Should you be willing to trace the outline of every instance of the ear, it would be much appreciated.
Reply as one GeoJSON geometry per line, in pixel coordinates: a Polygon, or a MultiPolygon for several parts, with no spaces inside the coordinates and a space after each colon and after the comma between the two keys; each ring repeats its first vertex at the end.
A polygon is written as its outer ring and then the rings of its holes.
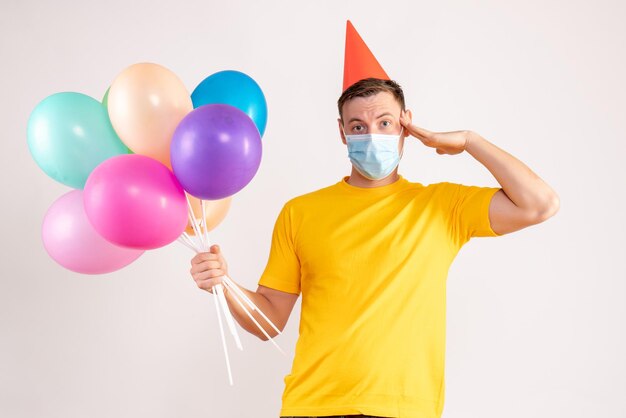
{"type": "MultiPolygon", "coordinates": [[[[404,111],[405,117],[409,123],[412,123],[412,114],[411,110],[407,109],[404,111]]],[[[402,135],[404,137],[410,136],[409,135],[406,129],[404,129],[402,135]]]]}
{"type": "Polygon", "coordinates": [[[344,145],[347,145],[346,139],[344,135],[341,118],[339,118],[337,119],[338,123],[338,126],[340,134],[340,136],[344,145]]]}

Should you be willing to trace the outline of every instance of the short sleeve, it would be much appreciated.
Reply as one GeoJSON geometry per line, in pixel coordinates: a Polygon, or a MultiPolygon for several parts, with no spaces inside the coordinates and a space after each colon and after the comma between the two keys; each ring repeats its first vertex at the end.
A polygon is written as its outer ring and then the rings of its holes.
{"type": "Polygon", "coordinates": [[[294,239],[292,224],[292,210],[288,203],[282,209],[277,218],[273,231],[270,251],[268,261],[265,269],[258,283],[259,285],[278,290],[299,295],[301,290],[300,281],[300,262],[295,250],[294,239]]]}
{"type": "Polygon", "coordinates": [[[473,237],[494,237],[499,235],[493,231],[489,217],[489,208],[491,200],[494,194],[502,188],[498,187],[490,187],[470,186],[452,183],[453,187],[450,216],[453,234],[459,243],[464,243],[473,237]]]}

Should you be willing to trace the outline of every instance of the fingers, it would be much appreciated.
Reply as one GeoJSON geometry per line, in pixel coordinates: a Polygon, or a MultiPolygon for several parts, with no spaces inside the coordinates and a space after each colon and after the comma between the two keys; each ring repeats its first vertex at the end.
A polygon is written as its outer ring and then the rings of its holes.
{"type": "Polygon", "coordinates": [[[208,261],[219,260],[223,260],[223,256],[220,249],[219,245],[214,245],[210,247],[210,252],[202,252],[197,254],[192,258],[191,263],[193,265],[204,262],[208,261]]]}
{"type": "Polygon", "coordinates": [[[411,124],[407,118],[404,111],[402,111],[399,121],[400,121],[400,124],[408,130],[410,129],[410,126],[411,124]]]}
{"type": "Polygon", "coordinates": [[[207,271],[195,272],[191,274],[193,278],[196,283],[203,282],[212,279],[220,278],[225,275],[225,271],[218,269],[205,270],[207,271]]]}
{"type": "Polygon", "coordinates": [[[432,138],[434,133],[418,126],[413,124],[410,124],[408,129],[409,129],[411,133],[415,136],[421,137],[425,139],[430,139],[432,138]]]}
{"type": "Polygon", "coordinates": [[[203,261],[198,263],[192,264],[192,266],[191,271],[190,269],[191,274],[198,273],[212,269],[221,269],[223,265],[219,260],[210,260],[208,261],[203,261]]]}
{"type": "Polygon", "coordinates": [[[223,283],[223,279],[221,276],[219,277],[209,279],[196,281],[198,288],[208,291],[209,293],[213,293],[213,287],[216,285],[223,283]]]}
{"type": "Polygon", "coordinates": [[[191,275],[197,286],[201,289],[206,290],[212,293],[212,287],[223,282],[223,276],[227,275],[226,271],[221,268],[221,263],[217,261],[210,261],[194,265],[190,271],[191,275]]]}
{"type": "Polygon", "coordinates": [[[190,273],[193,279],[199,288],[213,293],[213,286],[222,283],[223,276],[227,275],[227,267],[226,262],[221,252],[219,245],[212,245],[208,252],[199,253],[192,258],[190,273]]]}
{"type": "Polygon", "coordinates": [[[222,261],[218,260],[210,260],[193,264],[190,270],[190,274],[196,279],[196,277],[200,277],[204,278],[211,277],[215,277],[219,275],[225,275],[226,273],[225,265],[222,261]]]}
{"type": "Polygon", "coordinates": [[[192,265],[206,261],[218,260],[220,257],[220,255],[208,252],[202,252],[204,253],[199,253],[195,256],[192,258],[191,263],[192,265]]]}
{"type": "Polygon", "coordinates": [[[441,155],[445,154],[454,155],[466,150],[468,141],[469,135],[466,131],[440,132],[432,132],[411,123],[404,110],[400,116],[400,124],[413,136],[421,141],[425,145],[429,147],[436,148],[436,152],[441,155]]]}
{"type": "Polygon", "coordinates": [[[400,123],[410,134],[418,139],[422,140],[428,140],[433,139],[434,133],[418,126],[410,122],[403,111],[400,117],[400,123]]]}

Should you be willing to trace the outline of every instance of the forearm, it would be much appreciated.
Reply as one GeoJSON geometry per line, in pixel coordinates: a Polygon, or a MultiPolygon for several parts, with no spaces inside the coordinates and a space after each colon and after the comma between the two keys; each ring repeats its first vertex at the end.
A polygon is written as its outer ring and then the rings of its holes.
{"type": "MultiPolygon", "coordinates": [[[[258,337],[263,340],[267,340],[267,338],[263,333],[247,314],[235,298],[236,297],[246,309],[263,328],[271,338],[278,334],[272,327],[256,310],[252,311],[245,301],[231,289],[225,292],[227,303],[232,314],[235,319],[241,326],[245,330],[258,337]]],[[[235,283],[240,290],[278,327],[276,317],[274,313],[274,308],[270,301],[265,296],[247,289],[235,283]]]]}
{"type": "Polygon", "coordinates": [[[544,213],[552,211],[555,205],[558,205],[558,197],[555,191],[549,186],[525,164],[510,154],[491,143],[477,133],[470,131],[467,144],[465,150],[488,169],[498,182],[510,200],[519,208],[538,213],[544,213]]]}

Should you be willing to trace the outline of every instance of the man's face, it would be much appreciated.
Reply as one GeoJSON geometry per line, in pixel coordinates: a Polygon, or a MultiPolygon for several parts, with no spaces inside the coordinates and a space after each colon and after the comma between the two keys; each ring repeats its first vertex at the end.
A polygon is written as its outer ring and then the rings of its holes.
{"type": "MultiPolygon", "coordinates": [[[[391,93],[385,91],[366,97],[357,97],[344,103],[342,111],[343,115],[343,126],[341,119],[338,119],[341,138],[343,143],[346,144],[346,139],[344,135],[354,135],[372,133],[396,135],[400,134],[402,127],[399,121],[401,113],[401,106],[391,93]]],[[[403,147],[406,134],[403,130],[401,139],[400,137],[399,150],[401,151],[403,147]]],[[[411,111],[406,111],[407,118],[411,120],[411,111]]]]}

